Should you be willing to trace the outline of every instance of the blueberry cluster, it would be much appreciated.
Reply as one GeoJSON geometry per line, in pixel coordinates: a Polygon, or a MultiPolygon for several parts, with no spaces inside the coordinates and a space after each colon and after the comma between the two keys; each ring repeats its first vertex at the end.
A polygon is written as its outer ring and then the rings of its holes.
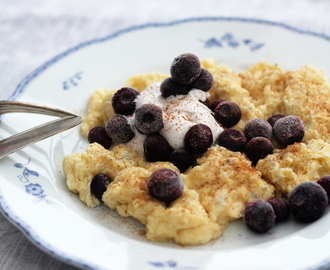
{"type": "Polygon", "coordinates": [[[214,115],[220,124],[226,128],[219,136],[217,141],[219,145],[225,147],[231,151],[244,152],[247,157],[255,164],[261,159],[265,157],[269,154],[273,153],[274,149],[273,140],[275,140],[281,147],[285,147],[296,142],[301,142],[304,135],[304,124],[298,117],[294,116],[275,115],[266,120],[259,118],[255,118],[248,121],[245,126],[243,132],[239,130],[230,128],[239,122],[241,115],[237,103],[220,100],[214,106],[212,103],[211,107],[214,111],[214,115]],[[224,113],[221,113],[223,118],[217,116],[223,107],[224,113]],[[235,118],[235,121],[226,121],[230,118],[235,118]],[[230,116],[225,120],[224,120],[226,113],[230,116]]]}
{"type": "Polygon", "coordinates": [[[253,231],[259,233],[266,233],[275,223],[287,220],[292,215],[297,220],[305,223],[314,221],[320,218],[324,213],[329,202],[330,186],[330,176],[324,176],[316,182],[310,181],[306,181],[301,183],[292,189],[289,195],[288,199],[275,197],[268,200],[255,199],[247,204],[243,213],[243,220],[247,227],[253,231]]]}
{"type": "MultiPolygon", "coordinates": [[[[112,96],[112,106],[116,115],[110,118],[104,127],[100,126],[95,127],[90,130],[88,136],[88,141],[92,143],[96,142],[108,149],[115,143],[128,143],[135,135],[133,128],[146,136],[143,145],[144,152],[146,160],[150,162],[163,161],[170,161],[182,172],[195,163],[197,155],[206,151],[213,144],[213,137],[211,129],[206,124],[196,124],[189,129],[184,139],[184,148],[174,150],[160,132],[164,128],[163,117],[163,112],[161,108],[153,104],[145,104],[136,109],[136,100],[140,94],[136,89],[129,87],[122,87],[112,96]],[[134,115],[134,127],[132,127],[127,117],[134,115]]],[[[192,89],[196,88],[206,92],[210,90],[213,85],[213,78],[211,73],[202,67],[197,56],[189,53],[185,53],[176,57],[172,63],[170,70],[171,76],[163,81],[160,86],[161,95],[166,99],[170,96],[185,95],[192,89]]],[[[173,171],[168,169],[161,169],[153,172],[147,183],[149,194],[154,198],[167,203],[172,201],[181,195],[183,188],[183,182],[180,176],[173,171]]],[[[112,181],[106,174],[96,174],[91,182],[91,192],[100,200],[107,187],[112,181]]],[[[203,101],[206,106],[210,106],[209,100],[203,101]]],[[[224,114],[227,108],[223,108],[220,113],[224,114]]]]}
{"type": "MultiPolygon", "coordinates": [[[[88,138],[90,143],[97,142],[109,149],[113,143],[127,143],[135,136],[134,129],[141,133],[146,135],[143,145],[144,152],[146,160],[150,162],[163,161],[169,161],[178,167],[181,172],[183,172],[195,163],[196,155],[203,153],[213,144],[213,137],[211,129],[206,124],[196,124],[189,129],[184,139],[184,148],[174,150],[160,132],[164,128],[163,117],[163,112],[161,108],[153,104],[145,104],[136,109],[136,100],[140,94],[138,91],[130,87],[123,87],[114,94],[112,101],[112,106],[116,115],[109,119],[104,127],[94,127],[89,133],[88,138]],[[129,122],[127,116],[132,116],[134,113],[134,128],[129,122]]],[[[178,95],[185,95],[192,89],[197,88],[206,92],[210,90],[213,85],[213,78],[211,73],[207,70],[201,67],[200,61],[196,55],[189,53],[184,53],[175,58],[171,65],[170,71],[171,76],[163,81],[160,86],[161,95],[165,98],[178,95]]],[[[227,109],[223,107],[220,114],[224,114],[227,109]]],[[[210,105],[208,100],[204,101],[205,106],[210,105]]],[[[230,112],[228,116],[233,115],[230,112]]]]}
{"type": "MultiPolygon", "coordinates": [[[[236,103],[220,100],[212,103],[210,107],[213,111],[215,117],[220,124],[226,128],[219,136],[217,140],[218,144],[232,151],[243,152],[251,160],[254,165],[261,159],[272,153],[274,149],[273,143],[275,140],[280,147],[285,147],[297,142],[301,142],[304,136],[304,124],[297,116],[287,116],[278,114],[274,115],[267,120],[257,118],[249,120],[246,124],[243,131],[231,128],[239,122],[241,116],[239,108],[236,103]]],[[[289,195],[288,199],[275,197],[267,201],[256,199],[247,204],[243,214],[243,219],[247,227],[256,232],[261,233],[267,232],[275,223],[288,219],[291,213],[298,220],[304,222],[310,222],[320,218],[323,214],[328,203],[330,191],[330,176],[324,176],[317,183],[309,181],[302,183],[294,188],[289,195]]]]}
{"type": "Polygon", "coordinates": [[[135,100],[140,93],[136,90],[132,88],[128,87],[123,87],[117,91],[112,98],[112,106],[114,110],[117,115],[109,119],[105,127],[99,126],[93,128],[89,131],[88,136],[88,141],[92,143],[96,142],[102,145],[104,148],[109,149],[112,145],[114,141],[118,142],[125,143],[131,140],[135,135],[131,128],[130,124],[125,116],[131,115],[135,112],[136,106],[135,100]]]}
{"type": "Polygon", "coordinates": [[[160,90],[164,98],[171,96],[181,95],[185,95],[192,89],[196,88],[206,92],[212,88],[213,84],[213,77],[211,73],[206,69],[202,68],[200,62],[199,58],[195,55],[190,53],[185,53],[176,57],[173,61],[171,65],[170,72],[171,76],[163,81],[160,86],[160,90]]]}

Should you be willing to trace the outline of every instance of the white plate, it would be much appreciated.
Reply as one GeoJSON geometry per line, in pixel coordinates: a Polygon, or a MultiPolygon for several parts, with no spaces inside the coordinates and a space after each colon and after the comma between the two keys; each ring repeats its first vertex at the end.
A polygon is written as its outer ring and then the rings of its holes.
{"type": "MultiPolygon", "coordinates": [[[[330,263],[330,212],[312,224],[298,224],[292,221],[275,226],[269,234],[257,235],[247,230],[241,220],[233,222],[222,237],[203,246],[183,247],[173,244],[148,242],[143,235],[143,226],[131,218],[124,219],[105,207],[90,209],[79,201],[77,196],[67,190],[61,164],[63,155],[83,150],[87,144],[79,135],[79,129],[75,128],[26,148],[5,158],[0,161],[0,201],[3,212],[15,224],[38,246],[64,261],[90,269],[215,269],[313,269],[321,268],[330,263]]],[[[329,37],[302,31],[280,24],[254,20],[226,18],[197,18],[163,24],[150,24],[126,29],[106,37],[81,44],[53,58],[28,76],[18,87],[11,98],[59,107],[81,115],[85,113],[87,101],[94,90],[104,87],[110,89],[124,85],[127,78],[138,73],[154,71],[169,73],[170,64],[176,55],[186,52],[196,53],[201,59],[211,57],[226,64],[236,71],[240,71],[260,61],[276,62],[286,69],[297,69],[307,63],[326,71],[329,77],[330,65],[328,57],[330,46],[329,37]]],[[[3,138],[51,119],[51,117],[25,114],[8,114],[3,117],[0,134],[3,138]]]]}

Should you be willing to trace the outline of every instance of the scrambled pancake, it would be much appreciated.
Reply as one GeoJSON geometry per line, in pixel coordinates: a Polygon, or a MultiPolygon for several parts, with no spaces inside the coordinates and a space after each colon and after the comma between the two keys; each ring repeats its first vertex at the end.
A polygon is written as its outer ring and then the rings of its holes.
{"type": "MultiPolygon", "coordinates": [[[[133,216],[146,226],[146,235],[148,239],[156,241],[173,241],[183,245],[195,245],[205,243],[221,235],[230,221],[241,217],[246,204],[254,199],[268,199],[276,196],[287,196],[294,186],[306,180],[316,181],[321,177],[330,173],[330,86],[321,72],[306,66],[297,71],[285,71],[276,64],[258,63],[245,72],[237,73],[222,64],[217,64],[211,60],[203,60],[202,65],[212,73],[215,83],[209,92],[211,101],[222,99],[236,102],[240,106],[242,113],[241,121],[233,128],[242,130],[248,120],[255,118],[267,119],[275,114],[294,115],[303,120],[305,127],[305,135],[301,143],[296,143],[285,148],[276,150],[253,166],[243,153],[231,151],[216,145],[212,146],[197,161],[197,165],[180,174],[185,184],[183,194],[169,205],[152,198],[147,191],[146,182],[151,173],[159,168],[169,168],[179,173],[178,169],[170,162],[147,162],[143,155],[138,154],[127,145],[121,144],[108,151],[96,143],[89,145],[84,153],[76,153],[65,156],[63,166],[67,181],[68,189],[79,194],[79,198],[90,207],[94,207],[102,203],[91,193],[90,184],[92,177],[99,173],[105,173],[113,180],[103,195],[102,200],[107,206],[117,211],[122,216],[133,216]]],[[[99,125],[103,125],[115,114],[111,104],[111,99],[116,90],[99,89],[90,98],[88,111],[81,126],[81,134],[86,137],[90,129],[99,125]]],[[[150,84],[162,81],[169,76],[156,73],[137,75],[128,80],[128,85],[141,92],[150,84]]]]}

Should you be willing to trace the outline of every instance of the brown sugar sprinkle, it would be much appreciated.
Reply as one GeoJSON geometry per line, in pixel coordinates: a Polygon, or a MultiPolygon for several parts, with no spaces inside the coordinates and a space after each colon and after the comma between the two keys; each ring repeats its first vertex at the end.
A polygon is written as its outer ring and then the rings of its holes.
{"type": "MultiPolygon", "coordinates": [[[[266,63],[258,63],[245,72],[238,74],[223,65],[217,65],[210,62],[208,66],[216,76],[214,87],[210,92],[210,100],[213,101],[219,98],[231,100],[237,102],[243,111],[242,121],[238,125],[238,129],[242,129],[249,119],[257,117],[267,119],[274,114],[294,115],[303,120],[306,127],[306,135],[303,142],[291,145],[284,149],[276,149],[273,154],[258,162],[256,168],[252,167],[250,162],[242,153],[234,153],[221,147],[215,146],[211,148],[198,160],[197,165],[182,174],[188,192],[197,193],[196,205],[203,208],[197,218],[201,218],[201,213],[206,213],[207,218],[213,215],[219,225],[225,227],[228,221],[240,217],[240,213],[247,202],[253,198],[260,198],[267,199],[274,195],[274,191],[286,194],[290,188],[303,179],[317,176],[321,174],[330,173],[330,165],[325,157],[330,153],[330,121],[330,86],[318,72],[308,67],[292,72],[286,72],[277,65],[270,65],[266,63]],[[315,162],[317,169],[311,172],[310,163],[315,162]],[[290,169],[293,173],[286,179],[286,175],[290,169]],[[302,155],[305,159],[295,163],[302,155]],[[314,140],[323,141],[310,143],[314,140]],[[280,172],[283,168],[284,173],[280,172]]],[[[145,216],[149,217],[161,208],[160,217],[165,213],[166,207],[158,204],[150,198],[145,189],[145,182],[140,179],[135,185],[122,188],[119,192],[118,197],[132,188],[139,194],[131,199],[127,194],[123,203],[119,198],[117,202],[120,207],[136,207],[145,211],[141,219],[146,223],[145,216]]],[[[129,161],[132,155],[117,155],[111,154],[111,163],[104,157],[93,157],[93,162],[103,170],[107,170],[116,175],[129,166],[143,168],[152,171],[143,161],[129,161]]],[[[85,186],[88,181],[80,177],[81,183],[70,188],[81,194],[82,201],[87,192],[85,186]]],[[[130,226],[131,232],[144,237],[146,232],[139,227],[130,226]]],[[[75,166],[75,169],[81,171],[93,169],[93,165],[85,161],[86,165],[75,166]]],[[[167,104],[164,109],[165,122],[174,118],[165,112],[172,109],[167,104]]],[[[179,209],[177,214],[181,217],[190,212],[184,203],[184,209],[179,209]]],[[[181,99],[173,101],[173,106],[180,107],[181,99]]],[[[124,219],[118,226],[129,224],[129,220],[124,219]]],[[[181,240],[170,238],[165,241],[175,241],[182,245],[181,240]]],[[[221,228],[212,238],[217,237],[222,234],[221,228]]],[[[174,129],[179,130],[182,126],[177,122],[174,129]]],[[[183,110],[177,112],[177,116],[183,117],[183,110]]],[[[194,199],[187,197],[185,203],[190,203],[194,199]]],[[[172,224],[170,224],[171,235],[175,234],[172,224]]],[[[152,240],[157,240],[159,235],[152,235],[152,240]]],[[[168,210],[175,211],[175,203],[168,210]]],[[[162,226],[166,225],[166,221],[162,219],[162,226]]],[[[77,163],[77,159],[72,159],[72,163],[77,163]]],[[[205,243],[212,239],[204,239],[205,243]]],[[[201,244],[191,242],[187,244],[201,244]]],[[[135,178],[141,176],[137,173],[135,178]]],[[[184,119],[189,121],[189,116],[184,119]]],[[[109,197],[108,200],[116,200],[109,197]]],[[[194,240],[193,234],[190,239],[194,240]]]]}
{"type": "MultiPolygon", "coordinates": [[[[261,180],[261,173],[257,171],[251,167],[251,163],[240,153],[235,153],[228,150],[220,150],[225,153],[225,158],[217,152],[221,149],[214,147],[208,150],[207,154],[203,158],[199,159],[198,164],[201,165],[201,169],[195,168],[199,171],[203,171],[203,176],[205,180],[201,186],[194,184],[192,185],[199,189],[204,188],[208,186],[214,193],[218,190],[225,189],[229,192],[235,190],[239,189],[243,187],[250,191],[260,188],[258,186],[258,182],[249,181],[249,179],[255,177],[261,180]],[[225,176],[231,179],[230,185],[228,185],[228,180],[224,181],[221,179],[225,176]]],[[[194,172],[194,168],[190,171],[190,172],[194,172]]],[[[189,172],[188,175],[189,178],[189,172]]]]}

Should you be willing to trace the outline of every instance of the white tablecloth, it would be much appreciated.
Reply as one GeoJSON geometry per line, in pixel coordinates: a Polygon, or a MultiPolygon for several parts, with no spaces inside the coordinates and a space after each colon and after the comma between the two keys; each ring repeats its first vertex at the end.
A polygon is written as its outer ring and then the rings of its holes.
{"type": "MultiPolygon", "coordinates": [[[[167,22],[180,19],[195,17],[239,17],[260,19],[283,23],[302,30],[320,33],[330,36],[330,0],[324,0],[209,0],[138,0],[100,0],[94,1],[80,0],[0,0],[0,99],[6,99],[12,94],[19,83],[31,72],[54,56],[80,43],[94,38],[106,36],[121,29],[136,25],[154,22],[167,22]]],[[[0,213],[0,269],[5,270],[19,269],[52,270],[56,269],[67,270],[76,268],[50,256],[29,242],[29,240],[0,213]]]]}

